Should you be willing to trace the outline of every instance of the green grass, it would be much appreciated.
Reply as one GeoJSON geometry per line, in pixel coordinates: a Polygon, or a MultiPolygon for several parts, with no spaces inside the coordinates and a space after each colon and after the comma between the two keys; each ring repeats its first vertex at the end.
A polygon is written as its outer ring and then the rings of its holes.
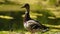
{"type": "Polygon", "coordinates": [[[56,4],[56,0],[49,0],[49,4],[53,5],[56,4]]]}
{"type": "MultiPolygon", "coordinates": [[[[25,34],[23,33],[28,34],[32,34],[30,32],[26,31],[22,30],[24,31],[20,30],[18,31],[11,31],[13,32],[9,31],[0,31],[0,34],[15,34],[19,33],[17,34],[23,34],[21,33],[25,34]]],[[[56,29],[51,29],[50,31],[43,33],[46,34],[59,34],[60,32],[60,30],[56,29]]],[[[42,34],[41,32],[37,32],[35,33],[42,34]]]]}
{"type": "MultiPolygon", "coordinates": [[[[13,2],[12,3],[11,2],[10,3],[9,2],[4,4],[0,4],[0,16],[2,15],[3,17],[0,17],[0,24],[1,26],[0,26],[0,30],[2,30],[0,31],[0,34],[9,34],[10,33],[10,34],[17,34],[18,33],[21,34],[21,33],[30,34],[30,32],[27,31],[25,31],[25,29],[23,28],[22,22],[24,21],[22,20],[24,16],[24,11],[26,10],[21,8],[21,6],[23,6],[23,3],[27,2],[27,1],[21,1],[22,4],[19,5],[19,4],[15,4],[13,2]],[[11,31],[9,31],[9,25],[12,21],[14,24],[12,24],[12,27],[13,27],[14,31],[11,32],[11,31]],[[11,20],[11,19],[8,19],[8,17],[11,17],[16,18],[11,20]],[[8,17],[5,17],[5,16],[8,16],[8,17]],[[1,24],[2,24],[2,25],[1,24]],[[7,30],[7,31],[6,30],[7,30]]],[[[44,6],[42,4],[40,4],[40,2],[37,3],[36,4],[32,1],[32,2],[30,2],[30,3],[28,2],[30,5],[32,7],[30,9],[31,9],[31,13],[30,14],[31,15],[31,18],[35,19],[36,20],[40,21],[43,25],[46,25],[46,26],[50,27],[50,30],[47,32],[43,34],[60,34],[60,17],[58,18],[56,16],[60,16],[58,13],[60,13],[60,12],[58,12],[58,9],[60,11],[60,9],[59,9],[60,7],[52,7],[52,5],[54,5],[56,3],[56,0],[51,0],[49,1],[49,4],[51,4],[51,6],[50,7],[51,9],[46,9],[46,8],[49,8],[49,7],[44,8],[44,6]],[[53,17],[53,18],[48,18],[48,17],[53,17]],[[54,9],[53,11],[52,9],[54,9]],[[55,9],[56,11],[54,11],[55,9]],[[53,12],[55,12],[54,14],[53,12]],[[57,15],[55,15],[56,13],[57,15]],[[32,3],[34,3],[32,4],[32,3]]],[[[38,32],[38,34],[41,34],[41,32],[38,32]]],[[[40,0],[39,0],[40,1],[40,0]]],[[[18,3],[18,2],[17,2],[18,3]]],[[[49,6],[49,5],[48,6],[49,6]]]]}

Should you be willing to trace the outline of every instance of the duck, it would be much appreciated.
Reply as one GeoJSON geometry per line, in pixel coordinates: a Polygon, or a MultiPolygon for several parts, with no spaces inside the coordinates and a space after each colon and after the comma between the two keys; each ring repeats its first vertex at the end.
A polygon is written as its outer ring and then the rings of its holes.
{"type": "Polygon", "coordinates": [[[33,34],[38,31],[45,32],[49,31],[49,27],[46,26],[41,24],[39,21],[35,20],[30,17],[30,6],[27,2],[25,5],[20,8],[25,8],[26,9],[25,14],[23,21],[24,28],[28,31],[32,32],[30,33],[33,34]]]}

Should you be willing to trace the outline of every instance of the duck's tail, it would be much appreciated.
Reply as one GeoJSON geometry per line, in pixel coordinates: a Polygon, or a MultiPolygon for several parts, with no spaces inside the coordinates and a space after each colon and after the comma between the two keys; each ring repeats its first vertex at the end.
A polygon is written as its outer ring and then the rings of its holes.
{"type": "Polygon", "coordinates": [[[42,25],[42,31],[43,33],[49,31],[50,30],[49,27],[42,25]]]}

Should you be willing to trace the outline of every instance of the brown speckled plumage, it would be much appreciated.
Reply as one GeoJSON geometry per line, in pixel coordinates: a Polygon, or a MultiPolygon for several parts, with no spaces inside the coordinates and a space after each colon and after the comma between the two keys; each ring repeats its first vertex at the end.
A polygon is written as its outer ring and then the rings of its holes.
{"type": "Polygon", "coordinates": [[[22,8],[26,8],[26,10],[24,20],[24,25],[25,29],[31,32],[32,33],[36,32],[37,31],[45,32],[49,30],[49,28],[43,25],[39,22],[35,20],[31,19],[29,14],[30,8],[29,4],[25,4],[22,8]]]}

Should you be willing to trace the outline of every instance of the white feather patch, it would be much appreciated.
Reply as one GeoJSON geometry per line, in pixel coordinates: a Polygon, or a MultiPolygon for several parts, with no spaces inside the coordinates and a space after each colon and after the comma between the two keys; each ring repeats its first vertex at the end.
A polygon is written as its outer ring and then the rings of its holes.
{"type": "Polygon", "coordinates": [[[32,24],[39,24],[33,20],[31,20],[27,21],[25,24],[24,22],[24,27],[27,28],[32,24]]]}

